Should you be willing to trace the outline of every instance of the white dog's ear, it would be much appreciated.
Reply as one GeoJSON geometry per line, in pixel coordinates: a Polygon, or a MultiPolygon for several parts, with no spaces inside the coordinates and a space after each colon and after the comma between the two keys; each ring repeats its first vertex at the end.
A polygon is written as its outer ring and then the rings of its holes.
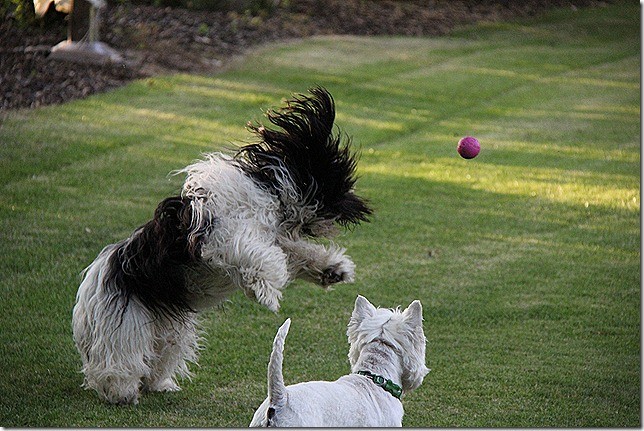
{"type": "Polygon", "coordinates": [[[422,306],[419,300],[415,300],[404,310],[402,315],[404,323],[408,330],[408,336],[403,350],[407,353],[403,362],[402,388],[406,392],[412,390],[420,386],[425,376],[429,371],[425,364],[425,357],[426,341],[423,330],[422,306]]]}
{"type": "Polygon", "coordinates": [[[404,319],[410,326],[415,327],[422,327],[422,323],[423,319],[422,314],[422,303],[418,300],[414,300],[409,306],[403,313],[404,319]]]}
{"type": "Polygon", "coordinates": [[[354,309],[352,315],[352,319],[359,322],[366,318],[371,316],[376,312],[376,308],[364,297],[360,295],[358,295],[355,302],[354,309]]]}

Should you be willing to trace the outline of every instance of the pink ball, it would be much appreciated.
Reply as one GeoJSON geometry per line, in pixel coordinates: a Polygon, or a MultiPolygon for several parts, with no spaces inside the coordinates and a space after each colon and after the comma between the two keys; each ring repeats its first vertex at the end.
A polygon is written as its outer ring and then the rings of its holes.
{"type": "Polygon", "coordinates": [[[459,140],[457,147],[457,151],[463,158],[467,159],[471,159],[475,157],[479,154],[480,150],[480,145],[479,141],[475,138],[470,136],[467,136],[459,140]]]}

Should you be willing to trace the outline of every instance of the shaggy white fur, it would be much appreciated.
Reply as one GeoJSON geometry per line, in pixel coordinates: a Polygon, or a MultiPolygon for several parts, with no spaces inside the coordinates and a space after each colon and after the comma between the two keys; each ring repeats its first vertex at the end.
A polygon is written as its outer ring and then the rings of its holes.
{"type": "Polygon", "coordinates": [[[290,326],[290,319],[286,320],[276,335],[268,368],[268,396],[256,411],[251,422],[250,427],[268,426],[283,427],[385,427],[402,426],[403,410],[402,402],[395,396],[396,390],[388,388],[399,386],[404,394],[420,386],[429,369],[425,365],[425,338],[422,326],[422,304],[416,299],[405,311],[376,308],[364,297],[358,295],[348,327],[347,333],[350,344],[349,358],[352,374],[346,375],[333,382],[315,381],[285,386],[282,371],[284,342],[290,326]],[[382,385],[375,384],[376,380],[357,373],[363,373],[381,378],[382,385]]]}

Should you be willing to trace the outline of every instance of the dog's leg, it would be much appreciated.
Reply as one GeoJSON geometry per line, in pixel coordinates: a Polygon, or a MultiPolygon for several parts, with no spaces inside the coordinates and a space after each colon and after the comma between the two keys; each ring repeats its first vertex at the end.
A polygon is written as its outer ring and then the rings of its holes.
{"type": "Polygon", "coordinates": [[[154,356],[153,347],[152,319],[146,310],[136,301],[130,300],[104,285],[105,280],[104,275],[107,271],[109,257],[114,250],[114,246],[108,246],[87,269],[78,292],[73,312],[73,333],[76,346],[80,352],[83,365],[82,370],[85,376],[84,387],[96,390],[101,398],[112,404],[136,404],[138,400],[139,388],[142,378],[149,374],[148,360],[154,356]]]}
{"type": "Polygon", "coordinates": [[[224,271],[230,278],[234,286],[242,290],[250,298],[256,299],[260,303],[275,312],[278,310],[283,288],[291,279],[288,269],[288,258],[282,249],[273,243],[273,238],[262,233],[261,227],[254,229],[247,226],[232,229],[232,235],[222,240],[221,245],[212,250],[207,243],[202,249],[202,258],[215,269],[224,271]]]}
{"type": "Polygon", "coordinates": [[[298,277],[312,281],[320,285],[325,286],[341,282],[354,282],[355,265],[351,259],[344,254],[346,250],[333,243],[327,246],[302,240],[297,241],[288,239],[279,243],[289,256],[289,264],[292,268],[292,272],[298,275],[298,277]]]}
{"type": "Polygon", "coordinates": [[[176,377],[191,377],[187,362],[196,363],[199,344],[199,339],[196,326],[196,321],[192,315],[181,321],[164,322],[160,321],[155,324],[155,359],[151,366],[152,370],[149,378],[144,379],[144,387],[147,392],[171,392],[181,390],[176,381],[176,377]]]}
{"type": "Polygon", "coordinates": [[[75,330],[75,338],[83,359],[83,366],[82,370],[85,375],[84,387],[94,389],[102,399],[113,404],[138,404],[140,380],[151,372],[147,362],[153,355],[153,335],[150,329],[149,318],[135,303],[130,303],[127,308],[116,311],[105,303],[92,305],[89,310],[84,308],[87,304],[77,305],[74,311],[74,325],[83,326],[83,330],[75,330]]]}
{"type": "Polygon", "coordinates": [[[261,244],[253,244],[247,247],[242,247],[237,257],[237,265],[235,269],[239,286],[248,297],[256,299],[260,303],[275,312],[279,309],[279,302],[282,296],[282,291],[290,279],[287,264],[287,257],[281,249],[275,245],[261,244]]]}

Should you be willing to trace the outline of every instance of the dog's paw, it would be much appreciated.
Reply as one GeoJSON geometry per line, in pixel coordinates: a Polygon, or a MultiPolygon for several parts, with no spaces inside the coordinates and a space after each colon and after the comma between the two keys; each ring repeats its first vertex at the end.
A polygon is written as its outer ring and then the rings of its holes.
{"type": "Polygon", "coordinates": [[[282,297],[282,292],[272,286],[264,280],[257,280],[244,290],[245,295],[250,299],[252,299],[263,305],[273,312],[277,313],[280,305],[279,302],[282,297]]]}
{"type": "Polygon", "coordinates": [[[137,405],[139,401],[138,400],[138,395],[134,395],[136,396],[130,396],[118,398],[114,400],[108,400],[109,402],[118,406],[120,406],[137,405]]]}
{"type": "Polygon", "coordinates": [[[112,376],[105,377],[107,378],[92,381],[92,385],[85,385],[86,388],[94,388],[102,399],[103,398],[108,403],[121,406],[128,405],[134,405],[138,404],[140,379],[135,377],[133,378],[119,378],[112,376]]]}
{"type": "Polygon", "coordinates": [[[355,271],[355,264],[350,260],[345,258],[344,260],[336,264],[325,269],[321,275],[321,283],[323,286],[327,286],[341,282],[350,283],[354,281],[355,271]]]}
{"type": "Polygon", "coordinates": [[[116,393],[113,391],[107,394],[102,394],[104,399],[109,403],[120,406],[133,405],[137,405],[139,401],[139,390],[135,391],[132,391],[128,393],[116,393]]]}
{"type": "Polygon", "coordinates": [[[159,381],[152,382],[145,387],[148,392],[174,392],[182,390],[172,378],[167,378],[159,381]]]}

